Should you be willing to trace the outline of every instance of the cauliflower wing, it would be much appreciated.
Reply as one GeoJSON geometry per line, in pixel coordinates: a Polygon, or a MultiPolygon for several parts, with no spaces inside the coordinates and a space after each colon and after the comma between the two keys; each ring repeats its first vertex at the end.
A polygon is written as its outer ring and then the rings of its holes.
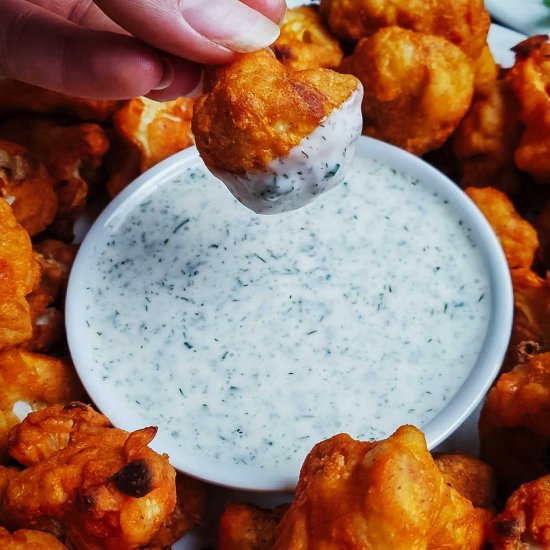
{"type": "Polygon", "coordinates": [[[64,448],[42,461],[22,471],[8,480],[0,507],[4,512],[8,526],[15,528],[45,527],[54,522],[61,526],[65,541],[69,546],[85,550],[138,549],[148,544],[174,509],[176,502],[175,471],[170,465],[166,455],[158,455],[147,446],[156,434],[156,428],[147,428],[130,433],[110,427],[98,433],[75,438],[64,448]]]}
{"type": "Polygon", "coordinates": [[[191,130],[191,123],[194,99],[183,98],[161,103],[142,97],[138,97],[130,100],[115,112],[113,119],[114,126],[121,136],[129,143],[136,147],[140,155],[140,168],[142,172],[177,152],[193,145],[194,139],[191,130]]]}
{"type": "Polygon", "coordinates": [[[20,115],[6,119],[0,125],[0,137],[4,136],[27,148],[43,163],[54,180],[58,204],[58,212],[50,231],[54,235],[63,240],[69,242],[73,240],[73,227],[75,221],[84,209],[90,185],[95,184],[99,176],[102,159],[109,147],[109,142],[102,127],[93,123],[67,124],[55,118],[20,115]]]}
{"type": "Polygon", "coordinates": [[[550,476],[545,476],[519,487],[508,499],[505,508],[494,520],[491,537],[492,546],[493,550],[542,550],[550,548],[550,476]]]}
{"type": "Polygon", "coordinates": [[[441,146],[454,131],[469,108],[473,94],[473,73],[470,62],[460,49],[443,38],[411,31],[394,26],[381,29],[370,37],[361,40],[351,55],[343,60],[339,70],[357,76],[364,86],[364,93],[362,105],[364,134],[396,145],[418,155],[422,155],[441,146]]]}
{"type": "Polygon", "coordinates": [[[523,483],[534,479],[549,472],[550,464],[548,459],[550,446],[550,353],[531,355],[526,362],[518,365],[508,372],[501,375],[489,393],[482,409],[479,421],[479,429],[481,457],[494,467],[500,486],[506,495],[517,488],[523,483]]]}
{"type": "Polygon", "coordinates": [[[57,212],[57,198],[54,188],[54,182],[47,172],[44,166],[26,149],[12,142],[0,140],[0,195],[12,208],[13,214],[17,220],[32,237],[47,228],[52,222],[57,212]]]}
{"type": "Polygon", "coordinates": [[[481,211],[492,227],[499,239],[507,260],[510,270],[530,269],[539,247],[538,235],[534,227],[520,216],[516,210],[514,205],[505,193],[497,189],[489,187],[478,188],[474,187],[467,187],[465,192],[481,211]]]}
{"type": "Polygon", "coordinates": [[[326,550],[375,548],[379,550],[415,550],[431,548],[462,549],[483,548],[488,517],[485,511],[476,509],[469,501],[448,485],[428,452],[423,434],[413,426],[403,426],[390,437],[380,442],[359,442],[344,434],[338,435],[316,445],[306,459],[301,470],[294,500],[276,528],[275,550],[311,548],[322,548],[326,550]]]}
{"type": "Polygon", "coordinates": [[[452,137],[452,146],[461,174],[460,183],[463,188],[485,186],[489,184],[509,194],[517,194],[522,189],[523,177],[514,162],[513,157],[521,136],[522,128],[519,121],[519,105],[509,79],[497,80],[477,89],[471,107],[452,137]]]}
{"type": "Polygon", "coordinates": [[[255,53],[244,55],[232,64],[215,68],[207,79],[206,92],[195,103],[192,125],[197,147],[207,167],[226,184],[239,201],[258,213],[275,213],[298,208],[342,181],[361,127],[360,102],[362,86],[354,76],[341,74],[322,68],[291,72],[278,61],[270,51],[263,50],[255,53]],[[340,131],[324,131],[333,124],[339,124],[340,131]],[[322,134],[313,139],[312,134],[318,129],[322,134]]]}
{"type": "Polygon", "coordinates": [[[23,419],[30,411],[41,409],[49,405],[65,402],[83,397],[83,390],[72,366],[66,361],[49,356],[29,352],[19,348],[14,348],[0,352],[0,384],[2,388],[0,395],[0,463],[6,456],[9,430],[23,419]]]}
{"type": "Polygon", "coordinates": [[[519,168],[529,173],[540,184],[550,184],[550,44],[547,36],[534,36],[515,46],[516,62],[510,73],[513,87],[520,104],[520,116],[525,128],[518,147],[515,152],[514,159],[519,168]]]}
{"type": "Polygon", "coordinates": [[[471,59],[477,59],[485,46],[490,23],[490,18],[482,0],[321,0],[320,9],[332,32],[341,39],[356,41],[372,35],[382,28],[396,26],[413,31],[440,36],[460,47],[471,59]]]}
{"type": "Polygon", "coordinates": [[[295,71],[316,68],[325,68],[334,69],[338,67],[343,57],[343,51],[338,40],[330,33],[321,17],[317,6],[301,6],[297,8],[288,10],[280,27],[280,36],[271,47],[277,59],[290,70],[295,71]]]}
{"type": "Polygon", "coordinates": [[[30,310],[26,297],[34,288],[39,278],[39,267],[32,253],[32,247],[29,235],[22,226],[18,224],[10,206],[0,199],[0,350],[8,348],[29,340],[32,334],[32,328],[30,310]]]}

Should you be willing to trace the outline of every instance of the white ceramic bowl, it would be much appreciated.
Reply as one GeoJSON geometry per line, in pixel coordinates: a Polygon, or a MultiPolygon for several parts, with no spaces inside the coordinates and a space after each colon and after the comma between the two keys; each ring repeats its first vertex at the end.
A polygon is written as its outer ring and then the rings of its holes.
{"type": "MultiPolygon", "coordinates": [[[[118,308],[124,310],[130,298],[119,299],[120,289],[137,284],[147,287],[177,283],[177,279],[151,280],[152,265],[135,265],[137,241],[152,238],[152,227],[135,228],[135,244],[124,249],[124,258],[112,264],[122,281],[134,269],[135,275],[119,288],[116,282],[103,287],[101,282],[90,275],[104,260],[112,238],[138,206],[163,199],[168,183],[191,167],[203,166],[195,148],[190,148],[164,161],[141,176],[111,202],[89,231],[81,247],[71,273],[66,300],[67,335],[72,357],[82,382],[96,404],[116,426],[130,430],[153,424],[159,426],[159,432],[152,445],[156,450],[168,453],[172,463],[177,469],[215,484],[241,489],[261,491],[282,491],[292,489],[300,472],[295,463],[272,470],[256,463],[245,465],[224,461],[224,455],[214,459],[212,453],[194,450],[195,437],[179,438],[179,427],[196,419],[174,420],[180,412],[173,401],[173,393],[189,394],[188,399],[196,399],[196,392],[184,387],[186,377],[173,370],[172,362],[158,358],[156,369],[168,369],[164,382],[147,372],[144,366],[133,369],[132,364],[147,354],[150,343],[158,344],[141,322],[141,334],[147,334],[147,339],[126,337],[132,322],[138,325],[147,308],[111,312],[112,328],[96,326],[94,322],[116,302],[118,308]],[[116,366],[118,341],[132,342],[134,347],[120,364],[116,366]],[[111,357],[113,368],[101,363],[105,357],[111,357]],[[160,413],[163,402],[171,403],[164,413],[160,413]],[[96,282],[102,293],[97,296],[96,282]]],[[[428,164],[400,149],[363,136],[358,143],[357,156],[377,159],[380,163],[420,181],[453,207],[470,232],[470,237],[480,253],[487,272],[491,303],[486,335],[471,372],[437,415],[421,426],[430,448],[434,448],[456,430],[479,404],[498,372],[509,340],[513,310],[512,289],[506,260],[492,229],[472,202],[456,185],[428,164]]],[[[234,201],[225,188],[211,200],[234,201]]],[[[175,214],[166,208],[157,220],[161,223],[175,214]]],[[[168,312],[156,311],[154,322],[170,318],[168,312]]],[[[186,224],[184,220],[174,226],[174,236],[186,224]]],[[[254,344],[254,336],[245,339],[242,345],[254,344]]],[[[203,201],[199,209],[209,211],[209,203],[203,201]]],[[[185,196],[185,182],[181,182],[181,194],[185,196]]],[[[191,367],[194,363],[186,358],[185,365],[191,367]]],[[[192,345],[185,342],[191,357],[192,345]]],[[[243,217],[252,215],[242,208],[243,217]]],[[[178,326],[169,327],[172,332],[177,332],[178,326]]],[[[411,379],[411,392],[417,391],[411,379]]],[[[309,448],[318,441],[310,440],[309,448]]],[[[345,423],[339,431],[347,431],[345,423]]],[[[279,405],[285,408],[284,397],[279,405]]],[[[179,309],[186,304],[179,302],[179,309]]]]}

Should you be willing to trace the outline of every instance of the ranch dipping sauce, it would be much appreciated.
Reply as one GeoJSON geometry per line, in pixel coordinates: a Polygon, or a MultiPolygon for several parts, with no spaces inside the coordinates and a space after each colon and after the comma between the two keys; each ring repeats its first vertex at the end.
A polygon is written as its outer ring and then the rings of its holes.
{"type": "Polygon", "coordinates": [[[135,426],[159,425],[159,436],[171,440],[171,459],[178,464],[174,449],[184,457],[260,472],[289,473],[289,486],[297,477],[303,460],[314,444],[341,431],[364,440],[384,438],[405,422],[421,428],[441,411],[466,379],[477,358],[487,333],[491,298],[488,276],[480,253],[455,209],[425,183],[408,177],[372,159],[356,156],[344,182],[303,208],[278,216],[260,216],[241,206],[198,160],[175,178],[147,188],[108,222],[109,236],[94,245],[97,255],[86,265],[83,301],[85,353],[92,358],[93,395],[108,396],[106,415],[124,408],[135,426]]]}
{"type": "Polygon", "coordinates": [[[299,145],[292,148],[286,157],[273,160],[265,171],[239,175],[224,171],[212,172],[222,180],[237,199],[256,213],[273,214],[294,210],[303,207],[319,195],[329,190],[343,181],[354,155],[357,138],[361,135],[362,125],[361,104],[363,96],[363,87],[359,82],[358,87],[342,105],[331,112],[311,134],[303,138],[299,145]]]}

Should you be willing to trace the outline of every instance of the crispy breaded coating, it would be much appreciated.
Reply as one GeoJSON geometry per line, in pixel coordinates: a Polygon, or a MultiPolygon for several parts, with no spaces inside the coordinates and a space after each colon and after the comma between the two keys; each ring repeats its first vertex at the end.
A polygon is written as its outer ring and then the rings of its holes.
{"type": "Polygon", "coordinates": [[[338,40],[327,29],[316,5],[310,5],[288,10],[280,27],[280,36],[271,47],[277,59],[290,70],[296,71],[321,67],[335,69],[343,59],[343,51],[338,40]]]}
{"type": "Polygon", "coordinates": [[[129,434],[121,429],[109,428],[99,433],[74,439],[68,446],[41,462],[24,470],[9,481],[0,506],[5,512],[9,526],[26,528],[46,524],[55,519],[65,530],[65,541],[70,547],[84,550],[101,549],[106,550],[137,549],[147,545],[173,510],[176,502],[175,473],[166,456],[157,454],[147,446],[156,434],[156,428],[146,428],[129,434]]]}
{"type": "Polygon", "coordinates": [[[17,424],[32,410],[38,410],[52,404],[65,402],[83,397],[83,391],[73,367],[69,362],[49,356],[33,353],[17,348],[0,352],[0,385],[3,389],[0,393],[0,462],[6,457],[8,434],[10,429],[17,424]]]}
{"type": "Polygon", "coordinates": [[[520,113],[521,121],[526,127],[514,156],[514,160],[519,168],[529,173],[540,184],[550,184],[550,44],[547,36],[535,36],[529,38],[515,47],[516,61],[510,72],[513,88],[521,106],[520,113]]]}
{"type": "Polygon", "coordinates": [[[492,227],[499,239],[507,260],[510,270],[530,268],[533,263],[539,244],[537,233],[533,226],[519,215],[510,199],[500,190],[490,187],[479,188],[475,187],[470,187],[464,190],[481,211],[492,227]]]}
{"type": "Polygon", "coordinates": [[[72,241],[74,221],[81,215],[85,207],[90,185],[95,184],[100,175],[102,159],[109,146],[105,131],[98,125],[91,123],[67,124],[55,118],[22,115],[8,118],[0,124],[0,137],[5,136],[27,148],[44,164],[55,182],[55,190],[58,201],[58,212],[50,231],[55,236],[67,242],[72,241]]]}
{"type": "Polygon", "coordinates": [[[54,188],[55,183],[45,168],[27,149],[9,141],[0,140],[0,195],[12,208],[15,218],[28,232],[32,236],[42,231],[51,224],[57,211],[57,198],[54,188]]]}
{"type": "Polygon", "coordinates": [[[490,23],[490,18],[482,0],[321,0],[320,9],[332,32],[340,38],[348,40],[358,40],[372,35],[382,28],[393,26],[397,26],[410,30],[440,36],[460,47],[471,59],[477,59],[485,46],[490,23]]]}
{"type": "Polygon", "coordinates": [[[241,174],[264,170],[272,160],[288,156],[289,151],[315,130],[321,121],[343,102],[357,89],[358,83],[355,77],[338,74],[327,69],[314,69],[291,73],[268,51],[264,50],[241,56],[237,63],[216,67],[204,94],[195,103],[192,127],[198,149],[208,168],[241,174]]]}
{"type": "Polygon", "coordinates": [[[423,433],[411,426],[403,426],[387,439],[379,442],[359,442],[344,434],[338,435],[316,445],[305,460],[301,470],[294,500],[276,529],[275,550],[313,548],[322,548],[326,550],[375,548],[379,550],[408,550],[417,548],[474,549],[484,547],[487,516],[485,511],[475,509],[471,503],[446,483],[427,449],[423,433]]]}
{"type": "Polygon", "coordinates": [[[218,545],[220,550],[272,550],[275,542],[275,528],[288,508],[286,504],[278,506],[272,510],[260,508],[250,504],[230,503],[225,508],[220,520],[218,545]]]}
{"type": "Polygon", "coordinates": [[[184,98],[179,98],[173,101],[157,102],[141,96],[130,100],[114,113],[113,122],[116,129],[125,140],[137,148],[140,154],[140,171],[144,171],[175,153],[193,145],[194,139],[191,130],[191,123],[194,99],[184,98]]]}
{"type": "Polygon", "coordinates": [[[493,550],[542,550],[550,548],[550,476],[544,476],[534,481],[524,484],[509,497],[502,513],[495,517],[492,527],[491,539],[493,550]]]}
{"type": "Polygon", "coordinates": [[[92,100],[69,96],[11,79],[3,78],[0,82],[0,113],[27,112],[47,114],[58,114],[69,115],[85,121],[103,122],[110,116],[117,106],[118,101],[92,100]]]}
{"type": "Polygon", "coordinates": [[[481,457],[494,467],[500,486],[506,496],[522,484],[550,472],[549,452],[550,446],[550,352],[529,356],[526,362],[518,365],[508,372],[501,375],[487,397],[480,416],[479,427],[481,457]]]}
{"type": "Polygon", "coordinates": [[[461,495],[469,500],[477,508],[491,508],[494,504],[496,493],[496,482],[494,472],[491,466],[477,458],[463,453],[451,453],[447,454],[434,454],[433,457],[436,465],[442,474],[447,484],[457,490],[461,495]]]}
{"type": "Polygon", "coordinates": [[[410,31],[397,27],[388,27],[359,42],[353,53],[342,62],[339,71],[356,75],[363,84],[364,92],[362,107],[364,121],[363,134],[394,144],[418,155],[440,147],[456,128],[469,108],[473,93],[473,73],[470,63],[460,49],[442,38],[410,31]]]}
{"type": "Polygon", "coordinates": [[[29,413],[22,421],[10,430],[8,441],[8,451],[11,457],[15,458],[19,463],[27,467],[33,466],[49,458],[75,441],[83,437],[100,433],[112,427],[108,418],[96,411],[90,406],[78,401],[72,401],[68,403],[53,405],[38,411],[29,413]]]}
{"type": "Polygon", "coordinates": [[[15,346],[30,339],[32,334],[32,328],[30,310],[26,297],[33,289],[38,281],[39,273],[39,266],[33,255],[31,241],[29,235],[22,226],[18,224],[10,206],[0,199],[0,350],[15,346]]]}
{"type": "Polygon", "coordinates": [[[548,200],[547,204],[538,215],[533,222],[538,234],[540,243],[540,255],[543,263],[547,270],[550,270],[550,200],[548,200]]]}
{"type": "Polygon", "coordinates": [[[0,526],[0,547],[3,550],[62,550],[68,548],[60,542],[52,535],[41,531],[20,529],[11,534],[0,526]]]}
{"type": "Polygon", "coordinates": [[[510,194],[515,194],[521,191],[523,177],[514,163],[513,156],[520,140],[522,129],[519,120],[519,105],[509,79],[503,79],[485,85],[477,89],[471,106],[452,137],[452,144],[461,174],[460,183],[463,188],[472,186],[477,187],[489,185],[510,194]]]}
{"type": "Polygon", "coordinates": [[[178,473],[176,477],[176,488],[177,498],[176,505],[172,513],[165,521],[157,533],[149,543],[148,547],[157,548],[168,548],[175,543],[186,533],[203,521],[206,513],[207,505],[207,485],[201,481],[182,474],[178,473]]]}

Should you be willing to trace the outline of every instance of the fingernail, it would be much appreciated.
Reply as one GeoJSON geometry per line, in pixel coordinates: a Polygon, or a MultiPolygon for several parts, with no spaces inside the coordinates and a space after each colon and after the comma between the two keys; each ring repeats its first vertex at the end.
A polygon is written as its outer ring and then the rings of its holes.
{"type": "Polygon", "coordinates": [[[244,4],[238,0],[186,0],[182,2],[183,8],[182,13],[183,17],[192,28],[207,39],[237,52],[245,53],[258,50],[266,47],[273,43],[279,36],[279,27],[268,18],[244,4]]]}
{"type": "Polygon", "coordinates": [[[157,86],[152,89],[156,91],[163,90],[167,88],[173,83],[175,75],[175,71],[173,65],[170,60],[164,57],[161,57],[163,64],[163,74],[157,86]]]}
{"type": "Polygon", "coordinates": [[[200,71],[200,77],[196,86],[190,91],[185,94],[185,97],[190,98],[194,98],[199,96],[202,94],[204,86],[204,72],[201,68],[200,71]]]}

